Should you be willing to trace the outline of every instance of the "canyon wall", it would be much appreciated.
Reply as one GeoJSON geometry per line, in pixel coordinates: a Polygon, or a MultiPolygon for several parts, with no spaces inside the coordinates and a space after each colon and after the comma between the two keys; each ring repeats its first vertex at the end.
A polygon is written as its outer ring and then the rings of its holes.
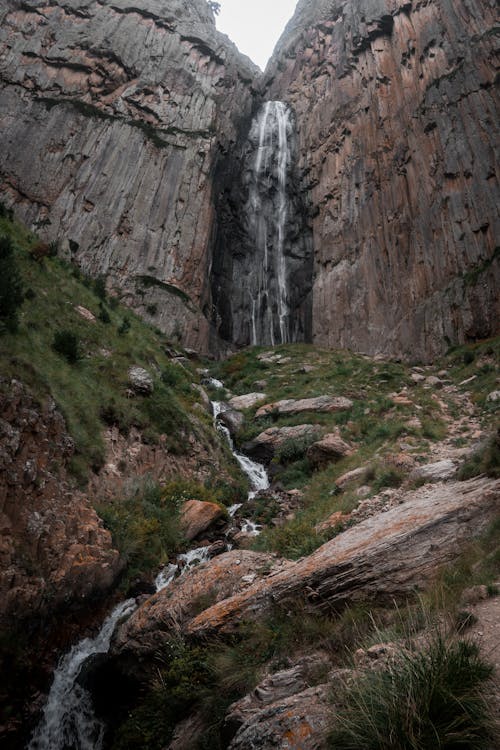
{"type": "Polygon", "coordinates": [[[302,188],[309,197],[314,247],[313,336],[315,344],[416,359],[429,359],[447,349],[450,344],[487,337],[498,332],[500,316],[498,232],[498,189],[495,154],[499,118],[494,96],[498,61],[494,54],[498,45],[495,4],[489,0],[334,0],[300,1],[266,71],[264,99],[283,98],[295,110],[298,126],[302,188]]]}
{"type": "Polygon", "coordinates": [[[211,303],[210,287],[211,245],[214,214],[213,171],[237,139],[240,120],[253,109],[252,81],[258,71],[215,26],[213,14],[205,0],[137,0],[132,4],[124,0],[5,0],[0,11],[0,198],[14,207],[17,215],[48,240],[59,240],[72,259],[93,276],[106,275],[109,288],[116,287],[141,314],[186,345],[207,352],[211,336],[207,316],[211,303]]]}

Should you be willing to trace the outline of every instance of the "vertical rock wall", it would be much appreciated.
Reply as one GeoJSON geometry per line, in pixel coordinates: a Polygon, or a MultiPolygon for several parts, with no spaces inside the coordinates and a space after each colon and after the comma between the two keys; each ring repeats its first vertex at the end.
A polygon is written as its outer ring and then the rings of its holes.
{"type": "Polygon", "coordinates": [[[211,235],[214,212],[212,177],[220,155],[229,152],[237,138],[240,120],[253,106],[252,82],[257,70],[215,27],[213,15],[205,0],[92,0],[5,0],[0,11],[0,198],[15,204],[16,213],[47,239],[60,239],[85,271],[95,276],[107,275],[109,285],[125,291],[128,302],[186,344],[207,352],[210,337],[209,324],[200,311],[210,312],[211,235]]]}
{"type": "Polygon", "coordinates": [[[367,352],[426,359],[441,353],[451,344],[498,333],[500,317],[498,190],[495,153],[499,119],[496,101],[498,30],[493,0],[315,0],[301,0],[266,72],[264,99],[283,98],[297,111],[303,191],[310,192],[315,260],[313,300],[313,332],[315,343],[332,347],[343,346],[367,352]]]}

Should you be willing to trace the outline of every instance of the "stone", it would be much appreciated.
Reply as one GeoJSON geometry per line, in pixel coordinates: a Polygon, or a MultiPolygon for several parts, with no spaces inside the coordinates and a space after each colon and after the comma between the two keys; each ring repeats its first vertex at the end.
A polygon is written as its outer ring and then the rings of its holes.
{"type": "Polygon", "coordinates": [[[424,387],[429,388],[441,389],[443,387],[443,383],[441,379],[436,376],[430,376],[426,378],[424,383],[424,387]]]}
{"type": "Polygon", "coordinates": [[[343,397],[336,397],[325,395],[317,397],[297,400],[291,399],[283,400],[262,406],[256,413],[257,418],[268,415],[270,413],[276,413],[280,415],[287,414],[298,414],[304,412],[312,412],[327,413],[350,410],[354,404],[350,399],[343,397]]]}
{"type": "Polygon", "coordinates": [[[60,612],[67,613],[69,608],[87,610],[91,601],[108,592],[116,580],[122,568],[118,552],[113,549],[110,533],[105,529],[86,495],[70,485],[67,474],[67,465],[75,449],[73,439],[67,434],[64,420],[51,399],[40,403],[21,382],[0,378],[0,629],[29,622],[33,626],[54,621],[54,627],[62,627],[60,612]]]}
{"type": "MultiPolygon", "coordinates": [[[[253,441],[243,446],[245,452],[259,460],[267,462],[271,460],[278,449],[290,440],[300,440],[306,438],[313,438],[318,432],[320,428],[312,424],[305,424],[301,425],[280,427],[270,427],[255,437],[253,441]]],[[[308,447],[304,445],[304,454],[308,447]]]]}
{"type": "Polygon", "coordinates": [[[344,514],[341,510],[333,513],[324,521],[320,523],[315,526],[315,530],[317,533],[321,533],[337,527],[343,527],[350,520],[351,516],[350,514],[344,514]]]}
{"type": "Polygon", "coordinates": [[[93,323],[96,322],[96,318],[94,314],[89,310],[81,305],[76,305],[75,308],[76,312],[84,319],[88,321],[93,323]]]}
{"type": "Polygon", "coordinates": [[[338,535],[309,556],[289,565],[269,578],[258,581],[250,587],[211,607],[187,624],[187,632],[198,637],[214,633],[230,633],[235,631],[240,623],[250,618],[263,617],[274,605],[305,592],[310,606],[326,606],[338,611],[353,601],[391,602],[427,584],[444,565],[451,563],[460,554],[463,543],[483,533],[500,510],[500,481],[481,477],[472,480],[425,486],[406,493],[401,503],[387,511],[371,517],[338,535]]]}
{"type": "Polygon", "coordinates": [[[340,459],[352,454],[353,451],[352,446],[343,440],[338,433],[331,433],[325,435],[322,439],[312,444],[307,451],[307,457],[315,468],[321,468],[330,463],[339,461],[340,459]]]}
{"type": "Polygon", "coordinates": [[[211,411],[211,403],[207,393],[202,385],[196,383],[192,383],[192,388],[197,392],[201,399],[203,405],[207,410],[211,411]]]}
{"type": "Polygon", "coordinates": [[[450,480],[457,474],[457,466],[454,461],[450,459],[440,461],[415,468],[410,474],[408,478],[412,481],[419,481],[424,480],[427,482],[436,482],[450,480]]]}
{"type": "Polygon", "coordinates": [[[349,484],[360,479],[364,478],[367,470],[367,466],[362,466],[347,472],[339,477],[335,481],[336,486],[342,489],[349,484]]]}
{"type": "Polygon", "coordinates": [[[154,383],[150,374],[143,368],[137,366],[129,367],[128,376],[129,384],[135,393],[141,395],[151,395],[154,390],[154,383]]]}
{"type": "Polygon", "coordinates": [[[492,403],[497,403],[500,399],[500,390],[496,390],[488,394],[487,398],[487,402],[492,403]]]}
{"type": "Polygon", "coordinates": [[[192,499],[185,502],[181,508],[180,517],[184,535],[189,542],[210,528],[216,522],[225,517],[225,510],[215,503],[199,501],[192,499]]]}
{"type": "Polygon", "coordinates": [[[218,420],[227,427],[232,436],[236,435],[243,426],[245,418],[243,413],[234,409],[230,408],[222,411],[218,417],[218,420]]]}
{"type": "Polygon", "coordinates": [[[411,379],[413,383],[418,384],[424,383],[426,379],[425,376],[420,373],[414,371],[411,375],[411,379]]]}
{"type": "Polygon", "coordinates": [[[242,410],[249,409],[253,407],[261,401],[266,398],[266,393],[255,393],[251,393],[239,396],[235,396],[228,402],[230,407],[235,410],[242,410]]]}

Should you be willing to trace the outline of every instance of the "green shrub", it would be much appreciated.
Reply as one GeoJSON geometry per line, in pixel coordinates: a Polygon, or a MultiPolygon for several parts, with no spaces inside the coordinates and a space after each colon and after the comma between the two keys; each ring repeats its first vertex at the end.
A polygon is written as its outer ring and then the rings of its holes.
{"type": "Polygon", "coordinates": [[[15,257],[12,242],[10,238],[3,235],[0,239],[0,333],[2,326],[8,331],[14,333],[18,327],[18,312],[24,300],[21,277],[15,257]]]}
{"type": "Polygon", "coordinates": [[[303,459],[308,449],[318,438],[317,432],[313,434],[309,434],[296,438],[290,438],[281,445],[276,452],[274,461],[286,465],[294,462],[303,459]]]}
{"type": "Polygon", "coordinates": [[[106,287],[106,282],[105,277],[102,276],[95,279],[94,284],[94,291],[101,301],[105,301],[107,296],[106,287]]]}
{"type": "Polygon", "coordinates": [[[101,322],[105,324],[109,324],[111,322],[111,318],[109,313],[102,301],[99,304],[99,311],[98,318],[101,322]]]}
{"type": "Polygon", "coordinates": [[[343,706],[334,718],[335,727],[330,736],[330,747],[335,750],[429,750],[456,750],[463,748],[478,750],[489,747],[492,738],[490,712],[481,692],[484,682],[492,675],[492,668],[480,658],[478,646],[464,641],[446,641],[441,635],[436,635],[427,650],[414,653],[403,652],[382,671],[369,671],[347,689],[343,698],[343,706]]]}
{"type": "Polygon", "coordinates": [[[55,351],[62,356],[71,364],[75,364],[81,357],[78,338],[75,333],[69,330],[63,330],[55,332],[52,346],[55,351]]]}
{"type": "Polygon", "coordinates": [[[468,365],[475,361],[475,354],[472,350],[468,350],[464,352],[463,357],[463,364],[468,365]]]}
{"type": "Polygon", "coordinates": [[[462,481],[484,474],[493,478],[500,478],[500,427],[495,436],[490,439],[469,458],[461,467],[458,474],[458,478],[462,481]]]}
{"type": "Polygon", "coordinates": [[[152,571],[168,560],[169,555],[181,548],[184,542],[179,519],[179,511],[182,501],[180,497],[150,480],[146,480],[126,499],[118,499],[106,504],[101,504],[97,509],[106,526],[111,532],[114,544],[126,562],[127,570],[123,585],[126,587],[135,577],[152,571]]]}
{"type": "Polygon", "coordinates": [[[131,326],[129,319],[126,316],[122,321],[122,322],[118,328],[118,334],[121,335],[125,335],[130,330],[131,326]]]}

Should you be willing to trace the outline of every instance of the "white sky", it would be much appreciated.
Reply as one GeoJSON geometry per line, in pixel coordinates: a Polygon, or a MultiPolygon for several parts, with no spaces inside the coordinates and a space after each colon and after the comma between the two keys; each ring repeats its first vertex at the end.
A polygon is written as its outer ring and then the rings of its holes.
{"type": "Polygon", "coordinates": [[[216,16],[216,21],[218,29],[229,36],[243,54],[247,55],[263,70],[273,51],[275,45],[286,25],[293,15],[298,0],[219,0],[221,7],[220,15],[216,16]]]}

